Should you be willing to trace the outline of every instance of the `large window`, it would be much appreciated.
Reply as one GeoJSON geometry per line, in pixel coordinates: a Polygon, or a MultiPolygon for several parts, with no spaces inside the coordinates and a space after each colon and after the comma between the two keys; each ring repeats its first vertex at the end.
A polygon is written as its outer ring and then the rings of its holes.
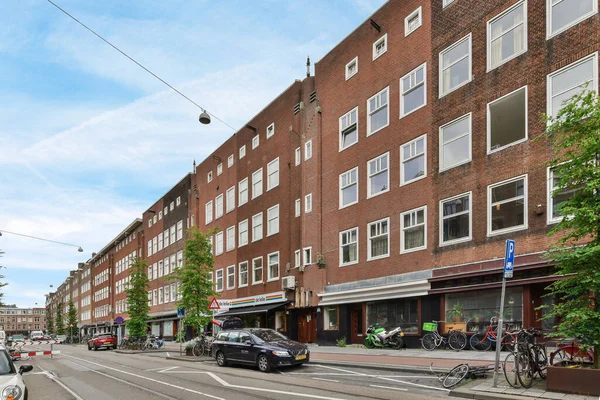
{"type": "Polygon", "coordinates": [[[426,177],[427,173],[426,164],[426,135],[423,135],[401,146],[401,165],[400,170],[401,180],[400,185],[405,185],[426,177]]]}
{"type": "Polygon", "coordinates": [[[339,130],[340,140],[339,147],[340,151],[345,149],[354,144],[358,142],[358,107],[356,107],[346,114],[339,118],[339,130]]]}
{"type": "Polygon", "coordinates": [[[471,58],[471,34],[470,34],[454,44],[440,53],[440,86],[440,90],[439,97],[444,96],[471,81],[472,77],[471,58]]]}
{"type": "Polygon", "coordinates": [[[389,96],[389,86],[367,100],[368,117],[367,120],[367,136],[373,134],[389,125],[389,106],[388,102],[389,96]]]}
{"type": "Polygon", "coordinates": [[[227,267],[227,289],[234,289],[235,287],[235,265],[232,265],[227,267]]]}
{"type": "Polygon", "coordinates": [[[224,197],[222,193],[216,197],[215,202],[215,219],[217,219],[223,216],[224,208],[223,201],[224,197]]]}
{"type": "Polygon", "coordinates": [[[488,186],[488,234],[494,234],[523,229],[527,229],[527,175],[488,186]]]}
{"type": "Polygon", "coordinates": [[[277,158],[270,162],[267,166],[267,191],[279,186],[279,158],[277,158]]]}
{"type": "Polygon", "coordinates": [[[358,262],[358,228],[353,228],[348,230],[340,232],[340,266],[355,264],[358,262]]]}
{"type": "Polygon", "coordinates": [[[558,187],[560,177],[553,168],[548,168],[548,196],[547,194],[548,203],[547,208],[548,224],[557,223],[561,221],[564,216],[562,209],[565,201],[575,196],[577,189],[565,190],[561,190],[555,193],[558,187]]]}
{"type": "Polygon", "coordinates": [[[246,178],[239,182],[238,187],[239,196],[238,199],[239,206],[240,206],[247,203],[248,201],[248,178],[246,178]]]}
{"type": "Polygon", "coordinates": [[[254,258],[252,261],[253,275],[252,273],[253,279],[252,284],[258,284],[263,282],[263,261],[262,257],[257,257],[259,258],[254,258]]]}
{"type": "Polygon", "coordinates": [[[212,222],[213,218],[213,204],[212,200],[205,204],[205,224],[208,224],[212,222]]]}
{"type": "Polygon", "coordinates": [[[451,244],[471,240],[471,193],[466,193],[440,201],[440,245],[451,244]]]}
{"type": "Polygon", "coordinates": [[[598,59],[597,52],[585,58],[556,71],[548,76],[548,83],[547,115],[556,116],[560,110],[570,98],[586,89],[596,92],[598,91],[598,59]]]}
{"type": "Polygon", "coordinates": [[[268,262],[268,281],[278,280],[279,278],[279,252],[276,252],[272,253],[267,256],[268,262]]]}
{"type": "Polygon", "coordinates": [[[495,18],[489,21],[487,28],[488,70],[493,69],[527,51],[527,25],[526,6],[524,1],[521,1],[504,12],[495,18]]]}
{"type": "Polygon", "coordinates": [[[227,190],[226,195],[226,212],[228,213],[234,210],[235,208],[235,186],[233,186],[227,190]]]}
{"type": "Polygon", "coordinates": [[[547,0],[547,37],[549,38],[568,29],[598,12],[598,0],[547,0]]]}
{"type": "Polygon", "coordinates": [[[472,148],[471,129],[471,115],[470,113],[440,127],[440,171],[446,170],[471,161],[472,148]]]}
{"type": "Polygon", "coordinates": [[[426,105],[426,62],[400,79],[400,116],[401,118],[426,105]]]}
{"type": "Polygon", "coordinates": [[[248,244],[248,220],[244,220],[244,221],[239,222],[238,230],[239,234],[238,243],[238,247],[240,247],[244,246],[248,244]]]}
{"type": "Polygon", "coordinates": [[[427,245],[427,239],[426,235],[427,229],[427,207],[426,206],[404,212],[400,215],[401,227],[401,253],[409,252],[426,249],[427,245]]]}
{"type": "Polygon", "coordinates": [[[262,212],[258,214],[257,214],[252,217],[252,242],[254,242],[262,239],[263,237],[263,214],[262,212]]]}
{"type": "Polygon", "coordinates": [[[339,181],[340,189],[339,200],[339,207],[340,209],[356,203],[358,202],[358,167],[354,168],[339,175],[339,181]]]}
{"type": "Polygon", "coordinates": [[[270,236],[279,233],[279,205],[275,205],[267,210],[267,236],[270,236]]]}
{"type": "Polygon", "coordinates": [[[372,197],[389,191],[389,153],[386,153],[372,160],[368,161],[367,165],[368,173],[368,180],[367,184],[368,188],[368,198],[372,197]]]}
{"type": "Polygon", "coordinates": [[[218,292],[224,291],[223,290],[223,269],[220,269],[215,272],[216,279],[216,283],[215,281],[216,286],[215,290],[218,292]]]}
{"type": "Polygon", "coordinates": [[[262,168],[259,169],[252,174],[252,199],[256,198],[262,194],[263,190],[263,181],[262,168]]]}
{"type": "Polygon", "coordinates": [[[488,153],[497,151],[511,145],[527,140],[527,87],[523,87],[496,100],[488,104],[488,153]]]}
{"type": "Polygon", "coordinates": [[[387,329],[394,328],[400,326],[405,333],[409,333],[417,334],[419,329],[418,303],[418,299],[402,299],[398,300],[393,300],[378,302],[373,302],[367,303],[367,325],[378,323],[387,329]]]}
{"type": "Polygon", "coordinates": [[[337,306],[324,306],[323,309],[323,324],[324,322],[323,328],[324,330],[335,331],[339,330],[339,311],[337,306]]]}
{"type": "Polygon", "coordinates": [[[245,261],[240,263],[238,268],[239,270],[239,278],[238,287],[244,287],[248,286],[248,263],[249,262],[245,261]]]}
{"type": "Polygon", "coordinates": [[[235,226],[232,226],[227,228],[227,242],[226,247],[227,251],[231,251],[231,250],[235,249],[235,226]]]}
{"type": "Polygon", "coordinates": [[[367,228],[368,234],[368,260],[372,260],[389,256],[389,217],[381,220],[370,223],[367,228]]]}

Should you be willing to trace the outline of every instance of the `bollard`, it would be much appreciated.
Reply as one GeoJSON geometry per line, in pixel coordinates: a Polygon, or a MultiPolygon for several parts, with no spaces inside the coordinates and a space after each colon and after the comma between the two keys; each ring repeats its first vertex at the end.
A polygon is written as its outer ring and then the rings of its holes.
{"type": "Polygon", "coordinates": [[[53,359],[53,343],[51,343],[51,353],[52,351],[51,355],[51,359],[53,359]]]}

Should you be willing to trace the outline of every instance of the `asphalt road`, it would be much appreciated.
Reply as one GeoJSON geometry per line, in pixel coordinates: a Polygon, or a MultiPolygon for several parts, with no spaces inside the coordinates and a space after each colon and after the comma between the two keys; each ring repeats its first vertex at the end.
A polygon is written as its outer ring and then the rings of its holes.
{"type": "Polygon", "coordinates": [[[284,399],[348,399],[429,399],[433,397],[446,397],[447,393],[435,378],[426,374],[397,373],[311,363],[302,366],[266,374],[248,367],[219,367],[213,362],[190,362],[166,359],[166,353],[143,354],[119,354],[113,351],[89,351],[83,346],[53,346],[62,351],[52,359],[48,356],[37,356],[16,364],[33,364],[35,370],[24,375],[31,400],[60,399],[91,400],[125,399],[129,400],[166,399],[284,399]]]}

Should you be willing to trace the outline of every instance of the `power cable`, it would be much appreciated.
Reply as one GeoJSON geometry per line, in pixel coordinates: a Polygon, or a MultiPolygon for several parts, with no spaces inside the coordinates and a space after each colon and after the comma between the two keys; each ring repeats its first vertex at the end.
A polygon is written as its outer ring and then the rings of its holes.
{"type": "Polygon", "coordinates": [[[72,244],[67,243],[48,239],[38,237],[19,233],[4,230],[0,230],[0,236],[2,236],[2,233],[6,233],[10,234],[24,237],[39,240],[53,243],[60,244],[73,247],[77,247],[79,252],[83,252],[83,249],[79,246],[72,244]]]}

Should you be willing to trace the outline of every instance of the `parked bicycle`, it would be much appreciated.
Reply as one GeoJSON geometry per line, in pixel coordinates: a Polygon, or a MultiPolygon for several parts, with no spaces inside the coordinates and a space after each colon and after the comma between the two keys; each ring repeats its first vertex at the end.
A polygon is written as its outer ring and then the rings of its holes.
{"type": "Polygon", "coordinates": [[[421,340],[423,348],[430,351],[434,350],[434,349],[443,345],[448,346],[454,350],[458,351],[463,350],[466,346],[468,341],[466,333],[454,330],[449,332],[447,337],[441,336],[438,330],[438,324],[445,321],[433,321],[430,323],[423,323],[423,331],[427,331],[428,333],[424,335],[421,340]]]}
{"type": "Polygon", "coordinates": [[[149,335],[144,343],[143,348],[145,350],[159,350],[163,348],[164,346],[164,342],[162,338],[162,336],[157,337],[153,335],[149,335]]]}
{"type": "Polygon", "coordinates": [[[514,349],[507,355],[502,366],[504,375],[509,385],[514,388],[520,388],[520,383],[517,374],[517,363],[526,361],[519,355],[524,351],[522,348],[521,341],[526,340],[523,328],[520,330],[511,332],[515,337],[514,349]]]}
{"type": "Polygon", "coordinates": [[[581,341],[581,336],[576,339],[563,340],[557,343],[557,349],[551,353],[549,359],[551,365],[574,366],[586,364],[592,364],[594,361],[594,347],[583,348],[581,341]]]}
{"type": "Polygon", "coordinates": [[[204,357],[202,356],[212,357],[212,338],[208,336],[205,332],[202,332],[199,337],[195,338],[196,343],[192,349],[192,354],[197,357],[204,357]]]}
{"type": "Polygon", "coordinates": [[[435,372],[432,368],[433,364],[430,365],[431,372],[435,374],[440,382],[442,382],[443,387],[449,389],[457,385],[465,379],[470,379],[480,377],[487,377],[488,373],[494,370],[494,366],[479,366],[473,367],[466,363],[458,365],[447,373],[440,374],[435,372]]]}
{"type": "MultiPolygon", "coordinates": [[[[490,349],[493,343],[497,344],[497,327],[498,317],[492,317],[490,320],[490,324],[485,332],[473,334],[470,339],[470,347],[475,350],[480,351],[486,351],[490,349]]],[[[501,340],[501,345],[510,351],[514,350],[515,335],[507,331],[504,331],[501,340]]]]}
{"type": "Polygon", "coordinates": [[[547,368],[548,362],[545,344],[537,343],[536,338],[542,336],[542,331],[533,328],[522,330],[521,340],[518,341],[516,360],[515,366],[518,380],[524,388],[529,388],[533,385],[533,381],[536,374],[542,379],[546,379],[547,375],[547,368]]]}

